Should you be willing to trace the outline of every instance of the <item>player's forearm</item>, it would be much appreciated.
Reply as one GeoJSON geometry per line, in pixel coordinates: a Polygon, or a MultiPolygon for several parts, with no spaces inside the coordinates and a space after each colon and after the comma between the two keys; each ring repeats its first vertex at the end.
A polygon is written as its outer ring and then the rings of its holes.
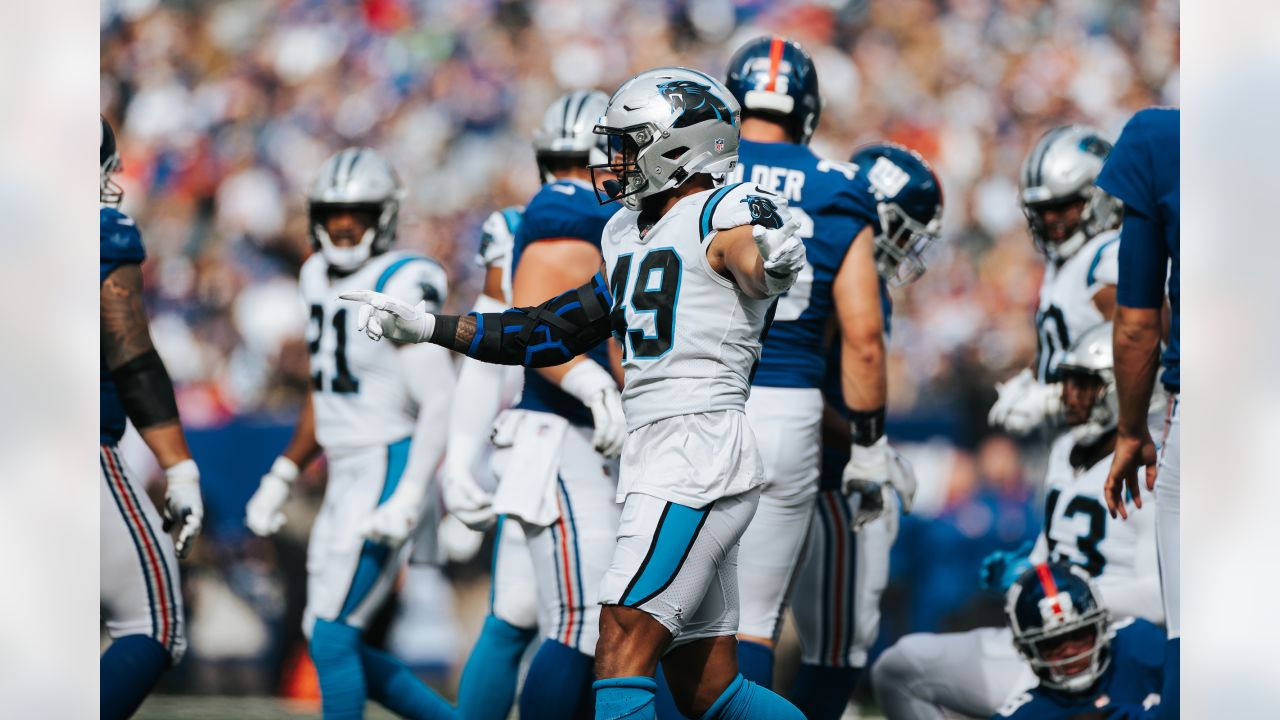
{"type": "Polygon", "coordinates": [[[300,412],[292,437],[282,455],[291,461],[299,468],[304,468],[320,452],[321,448],[316,438],[315,430],[314,411],[311,395],[308,393],[300,412]]]}
{"type": "Polygon", "coordinates": [[[191,459],[191,455],[180,423],[176,418],[169,422],[139,429],[139,433],[161,467],[167,469],[183,461],[191,459]]]}
{"type": "Polygon", "coordinates": [[[1147,414],[1159,366],[1159,354],[1161,331],[1160,309],[1131,308],[1121,305],[1116,308],[1114,323],[1113,349],[1117,390],[1120,408],[1118,431],[1122,436],[1140,438],[1148,433],[1147,414]]]}
{"type": "Polygon", "coordinates": [[[842,388],[846,405],[855,412],[867,412],[885,408],[887,393],[886,355],[883,334],[862,331],[858,337],[842,338],[841,359],[841,370],[842,388]]]}
{"type": "Polygon", "coordinates": [[[399,361],[410,386],[409,391],[418,404],[418,411],[409,451],[409,455],[401,483],[405,491],[415,498],[423,497],[443,458],[449,435],[440,431],[440,420],[450,417],[454,386],[452,362],[446,353],[430,346],[415,346],[401,349],[399,361]]]}

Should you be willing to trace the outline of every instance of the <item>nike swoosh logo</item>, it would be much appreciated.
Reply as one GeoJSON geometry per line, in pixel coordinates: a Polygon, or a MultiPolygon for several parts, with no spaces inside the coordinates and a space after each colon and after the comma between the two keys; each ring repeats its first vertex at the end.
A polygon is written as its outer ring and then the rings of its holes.
{"type": "Polygon", "coordinates": [[[634,111],[640,109],[639,107],[633,107],[635,108],[625,105],[627,104],[623,104],[622,108],[626,111],[634,111]]]}

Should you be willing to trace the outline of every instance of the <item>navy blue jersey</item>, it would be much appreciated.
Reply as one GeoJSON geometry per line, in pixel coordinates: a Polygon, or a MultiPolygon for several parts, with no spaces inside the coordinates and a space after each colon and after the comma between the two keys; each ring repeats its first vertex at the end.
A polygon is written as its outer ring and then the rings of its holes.
{"type": "MultiPolygon", "coordinates": [[[[567,238],[582,239],[599,249],[604,225],[620,206],[616,202],[601,206],[590,184],[573,180],[558,180],[543,186],[527,205],[515,236],[512,257],[512,278],[518,269],[524,250],[530,245],[540,240],[567,238]]],[[[575,425],[592,426],[592,414],[581,402],[532,369],[526,369],[524,389],[517,408],[559,414],[575,425]]],[[[609,369],[608,343],[601,343],[587,353],[587,357],[609,369]]]]}
{"type": "Polygon", "coordinates": [[[1107,159],[1097,181],[1099,187],[1123,201],[1125,208],[1118,262],[1117,303],[1129,307],[1158,309],[1163,303],[1167,268],[1167,293],[1171,311],[1168,343],[1162,359],[1164,370],[1160,381],[1173,388],[1179,387],[1179,300],[1180,190],[1179,113],[1178,109],[1150,108],[1139,112],[1130,119],[1107,159]]]}
{"type": "Polygon", "coordinates": [[[1109,666],[1091,689],[1080,693],[1070,693],[1039,687],[1034,688],[1013,699],[994,716],[993,720],[1012,718],[1020,720],[1070,720],[1080,717],[1104,717],[1102,713],[1122,707],[1141,708],[1146,702],[1158,702],[1163,679],[1164,648],[1167,636],[1163,629],[1145,620],[1135,619],[1122,622],[1110,644],[1111,659],[1109,666]]]}
{"type": "MultiPolygon", "coordinates": [[[[841,354],[839,341],[833,342],[827,353],[827,364],[822,389],[825,402],[835,408],[847,421],[852,419],[851,411],[844,402],[840,360],[841,354]]],[[[836,490],[842,488],[842,473],[851,456],[851,447],[848,443],[834,446],[824,443],[821,455],[820,490],[836,490]]],[[[880,282],[881,305],[884,319],[883,324],[886,337],[890,334],[892,306],[892,301],[883,278],[880,282]]]]}
{"type": "MultiPolygon", "coordinates": [[[[100,212],[100,285],[117,268],[132,264],[140,264],[145,258],[145,252],[138,229],[132,219],[115,208],[101,207],[100,212]]],[[[107,368],[105,357],[100,355],[100,443],[114,445],[121,439],[126,427],[126,414],[120,402],[115,384],[107,368]]]]}
{"type": "Polygon", "coordinates": [[[773,321],[765,341],[753,384],[772,387],[821,388],[827,361],[824,343],[827,323],[834,313],[832,283],[855,237],[864,227],[877,221],[874,198],[866,178],[851,164],[822,160],[806,146],[788,143],[759,143],[743,139],[739,147],[739,164],[732,179],[750,181],[785,198],[790,214],[800,222],[799,235],[806,245],[807,261],[794,286],[779,298],[773,321]]]}

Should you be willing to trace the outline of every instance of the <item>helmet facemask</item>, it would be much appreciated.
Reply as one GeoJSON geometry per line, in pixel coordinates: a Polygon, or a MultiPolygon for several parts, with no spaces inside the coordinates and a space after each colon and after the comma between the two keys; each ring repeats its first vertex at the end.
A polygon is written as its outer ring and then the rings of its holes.
{"type": "Polygon", "coordinates": [[[381,204],[371,203],[331,203],[311,202],[309,208],[310,222],[312,233],[329,265],[341,271],[352,271],[364,264],[373,254],[376,245],[388,246],[393,236],[398,212],[398,200],[389,200],[381,204]],[[355,213],[366,228],[354,245],[336,245],[327,229],[327,222],[332,214],[345,211],[355,213]]]}
{"type": "Polygon", "coordinates": [[[940,222],[937,215],[925,226],[911,217],[897,203],[879,202],[877,206],[881,231],[876,234],[874,255],[878,273],[890,286],[899,287],[910,283],[919,278],[926,271],[925,250],[938,238],[940,231],[940,222]]]}
{"type": "Polygon", "coordinates": [[[1069,692],[1078,692],[1089,689],[1105,671],[1110,662],[1109,641],[1109,615],[1106,609],[1098,607],[1086,612],[1077,619],[1052,627],[1029,629],[1015,634],[1015,643],[1020,653],[1026,658],[1045,687],[1069,692]],[[1082,646],[1081,650],[1062,654],[1066,647],[1082,646]]]}
{"type": "Polygon", "coordinates": [[[119,154],[114,152],[100,167],[100,203],[112,207],[118,207],[123,200],[123,188],[111,177],[123,168],[119,154]]]}
{"type": "Polygon", "coordinates": [[[609,149],[608,159],[604,162],[589,165],[598,201],[602,204],[618,200],[631,210],[638,210],[641,198],[654,192],[640,194],[649,188],[650,183],[640,166],[640,156],[658,134],[656,129],[651,123],[618,129],[597,125],[593,131],[605,138],[609,149]],[[601,176],[606,174],[614,175],[612,179],[601,176]]]}

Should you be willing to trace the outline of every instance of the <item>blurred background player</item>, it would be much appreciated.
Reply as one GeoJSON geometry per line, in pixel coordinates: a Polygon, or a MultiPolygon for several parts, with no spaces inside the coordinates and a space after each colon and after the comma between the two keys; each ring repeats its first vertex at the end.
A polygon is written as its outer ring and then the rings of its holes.
{"type": "Polygon", "coordinates": [[[254,533],[267,538],[286,522],[281,509],[300,470],[323,450],[329,467],[323,504],[311,530],[307,559],[308,583],[304,627],[320,684],[325,718],[362,718],[367,696],[406,718],[447,717],[452,710],[395,657],[364,644],[361,637],[372,616],[385,601],[413,546],[409,541],[424,512],[429,484],[443,455],[454,372],[449,354],[441,348],[372,343],[356,330],[356,312],[336,299],[343,290],[370,287],[424,308],[439,309],[448,294],[445,272],[432,258],[393,249],[403,189],[394,169],[374,149],[352,146],[333,155],[320,167],[309,194],[311,240],[316,250],[302,267],[299,287],[309,310],[309,344],[312,387],[287,448],[275,461],[245,509],[246,524],[254,533]]]}
{"type": "Polygon", "coordinates": [[[1097,183],[1126,204],[1126,223],[1121,235],[1115,335],[1116,369],[1120,414],[1116,456],[1107,481],[1106,502],[1111,514],[1127,517],[1127,501],[1130,496],[1140,508],[1141,495],[1137,468],[1146,467],[1146,491],[1155,490],[1157,538],[1160,558],[1161,586],[1168,631],[1165,680],[1160,716],[1176,718],[1179,712],[1180,632],[1180,416],[1179,412],[1180,370],[1180,243],[1179,110],[1164,108],[1142,110],[1128,122],[1097,183]],[[1167,411],[1157,465],[1156,447],[1142,415],[1152,402],[1152,391],[1160,365],[1159,381],[1168,394],[1167,411]],[[1170,312],[1165,351],[1159,354],[1164,325],[1161,315],[1166,288],[1170,312]]]}
{"type": "Polygon", "coordinates": [[[1107,594],[1100,594],[1087,572],[1077,565],[1065,562],[1038,563],[1023,573],[1007,592],[1006,609],[1014,645],[1035,672],[1035,686],[1019,694],[993,714],[993,719],[1014,718],[1021,720],[1079,720],[1099,718],[1134,720],[1150,716],[1152,708],[1160,705],[1162,629],[1141,618],[1126,618],[1114,623],[1107,594]]]}
{"type": "MultiPolygon", "coordinates": [[[[494,419],[515,401],[523,383],[521,368],[489,364],[463,357],[455,395],[463,400],[452,404],[445,464],[442,474],[443,497],[448,513],[478,532],[495,527],[490,579],[489,611],[460,677],[457,704],[460,716],[469,720],[503,720],[509,715],[515,696],[521,659],[537,633],[538,594],[532,556],[520,522],[495,515],[492,497],[501,472],[499,455],[490,451],[494,419]]],[[[471,311],[477,313],[499,312],[511,305],[511,260],[515,234],[522,220],[523,207],[512,206],[493,213],[484,221],[476,263],[485,268],[483,288],[471,311]]],[[[515,482],[520,480],[519,472],[510,474],[515,482]]]]}
{"type": "Polygon", "coordinates": [[[604,342],[612,333],[623,337],[628,435],[617,496],[624,504],[612,561],[600,588],[600,630],[594,682],[596,718],[654,718],[655,666],[662,661],[679,709],[683,714],[711,718],[795,718],[801,715],[781,697],[742,678],[737,668],[737,543],[755,511],[764,474],[743,409],[772,299],[791,286],[804,263],[804,245],[795,235],[799,223],[783,219],[780,198],[747,182],[717,187],[736,162],[740,110],[723,85],[706,74],[685,68],[657,68],[638,75],[615,92],[595,129],[614,146],[605,191],[625,205],[607,224],[602,238],[605,266],[591,281],[537,306],[482,316],[434,316],[375,292],[347,293],[343,297],[361,302],[362,326],[371,337],[443,344],[487,361],[534,366],[559,364],[604,342]]]}
{"type": "MultiPolygon", "coordinates": [[[[850,454],[850,411],[844,403],[838,354],[827,368],[824,392],[821,481],[808,546],[797,581],[793,611],[802,647],[802,660],[789,697],[810,720],[834,720],[841,717],[868,661],[868,652],[876,640],[880,619],[880,600],[889,578],[890,551],[897,536],[899,505],[909,508],[916,485],[910,467],[896,462],[890,470],[901,479],[893,486],[897,493],[877,498],[844,493],[841,479],[850,454]],[[872,507],[877,499],[883,510],[879,516],[871,515],[872,507]]],[[[924,253],[940,234],[944,199],[940,182],[926,161],[915,152],[901,146],[882,143],[859,149],[850,159],[860,177],[868,180],[866,189],[876,205],[874,262],[879,278],[877,299],[887,339],[892,308],[887,286],[903,286],[919,278],[925,271],[924,253]]],[[[837,344],[832,353],[845,351],[837,344]]]]}
{"type": "MultiPolygon", "coordinates": [[[[1148,517],[1127,524],[1107,518],[1103,489],[1116,445],[1118,406],[1109,322],[1090,328],[1060,359],[1061,402],[1067,430],[1053,444],[1046,473],[1045,525],[1027,561],[988,564],[983,567],[986,586],[1003,592],[1028,564],[1052,561],[1072,562],[1094,578],[1110,610],[1119,617],[1138,617],[1157,624],[1165,622],[1159,595],[1154,519],[1148,517]]],[[[1024,660],[1011,651],[1008,628],[983,628],[964,633],[907,635],[879,658],[872,672],[877,699],[889,720],[943,718],[942,708],[981,718],[991,714],[1010,698],[1035,682],[1024,660]]]]}
{"type": "MultiPolygon", "coordinates": [[[[617,460],[626,430],[616,374],[620,374],[606,342],[582,357],[558,366],[525,370],[520,401],[500,419],[494,442],[502,449],[502,478],[493,504],[496,511],[505,515],[503,531],[519,523],[533,559],[542,642],[530,665],[519,701],[521,718],[564,718],[590,706],[591,671],[598,634],[598,586],[611,558],[620,508],[615,503],[617,460]]],[[[601,266],[601,232],[617,207],[598,203],[588,164],[604,162],[603,139],[591,131],[609,101],[603,92],[582,90],[564,94],[549,105],[534,136],[534,153],[544,187],[528,202],[513,239],[511,306],[532,305],[588,282],[601,266]]]]}
{"type": "Polygon", "coordinates": [[[757,510],[741,541],[739,585],[741,607],[738,653],[743,677],[772,688],[774,651],[791,587],[804,550],[818,487],[827,331],[832,322],[838,329],[842,386],[854,428],[852,454],[847,468],[846,491],[877,493],[888,478],[889,449],[883,434],[886,382],[883,322],[873,248],[875,210],[865,177],[858,177],[850,164],[821,159],[808,146],[822,107],[816,68],[807,52],[794,41],[776,36],[753,39],[738,50],[729,61],[725,84],[744,112],[738,165],[731,174],[732,181],[746,180],[782,197],[805,245],[807,263],[793,286],[778,298],[753,377],[747,412],[764,464],[766,478],[757,510]]]}
{"type": "Polygon", "coordinates": [[[203,512],[198,470],[185,440],[170,377],[152,342],[142,298],[142,263],[146,255],[135,221],[117,209],[124,193],[111,177],[122,168],[114,132],[105,117],[100,117],[100,316],[101,340],[100,401],[100,603],[106,630],[113,641],[100,658],[100,711],[102,718],[126,718],[132,715],[166,669],[180,661],[186,648],[185,620],[179,583],[178,558],[185,558],[201,529],[203,512]],[[118,445],[130,420],[166,474],[167,484],[163,523],[140,480],[125,467],[118,445]],[[176,543],[164,532],[177,529],[176,543]]]}
{"type": "Polygon", "coordinates": [[[1114,197],[1093,185],[1112,146],[1099,132],[1086,126],[1072,125],[1054,128],[1041,137],[1023,163],[1020,178],[1020,200],[1036,248],[1045,256],[1045,267],[1036,319],[1037,351],[1034,369],[1025,369],[1010,380],[996,385],[999,396],[988,416],[989,423],[1021,436],[1041,427],[1054,428],[1061,425],[1057,362],[1083,331],[1111,318],[1115,307],[1118,245],[1122,207],[1114,197]]]}

